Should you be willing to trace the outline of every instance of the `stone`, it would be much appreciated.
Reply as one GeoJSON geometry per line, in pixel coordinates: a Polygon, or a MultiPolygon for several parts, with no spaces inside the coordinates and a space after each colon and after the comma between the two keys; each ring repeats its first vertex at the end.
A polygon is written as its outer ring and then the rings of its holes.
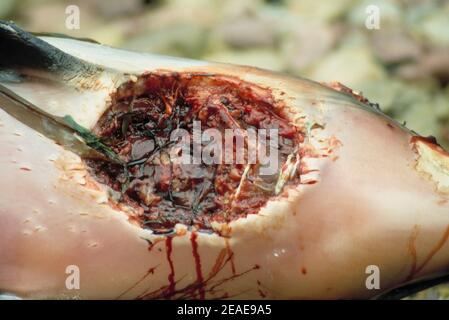
{"type": "Polygon", "coordinates": [[[341,0],[337,1],[333,0],[303,0],[299,1],[295,0],[286,0],[285,2],[288,9],[303,18],[317,22],[322,21],[334,21],[344,16],[347,11],[357,1],[351,0],[341,0]]]}
{"type": "Polygon", "coordinates": [[[369,14],[366,11],[368,6],[375,6],[379,7],[380,29],[390,26],[397,26],[401,24],[402,18],[401,8],[399,6],[397,2],[388,0],[364,0],[362,1],[356,1],[357,5],[354,6],[349,13],[348,18],[348,22],[354,26],[358,26],[365,29],[369,32],[377,32],[379,29],[368,30],[365,26],[365,22],[369,14]]]}
{"type": "Polygon", "coordinates": [[[438,10],[433,11],[430,15],[423,20],[417,27],[418,32],[427,40],[432,44],[440,46],[449,46],[449,3],[446,3],[446,5],[438,10]]]}
{"type": "Polygon", "coordinates": [[[154,53],[186,57],[198,57],[206,47],[207,43],[207,31],[203,28],[197,25],[187,24],[178,24],[163,29],[155,30],[138,35],[123,43],[124,48],[137,51],[154,53]]]}
{"type": "Polygon", "coordinates": [[[289,69],[293,70],[293,72],[299,72],[312,63],[317,61],[330,51],[337,42],[341,33],[338,27],[324,24],[308,23],[304,23],[301,27],[291,32],[285,38],[281,47],[281,51],[285,60],[288,64],[289,69]]]}
{"type": "Polygon", "coordinates": [[[326,56],[313,67],[309,71],[305,72],[305,76],[317,81],[327,82],[334,81],[338,81],[354,90],[358,90],[359,83],[360,84],[367,81],[380,80],[386,78],[386,72],[382,66],[378,63],[369,49],[365,47],[355,46],[346,46],[331,53],[326,56]]]}
{"type": "Polygon", "coordinates": [[[419,58],[422,52],[422,46],[414,39],[404,31],[397,28],[383,28],[375,32],[371,33],[371,45],[376,56],[384,63],[389,64],[401,62],[407,60],[415,60],[419,58]]]}
{"type": "Polygon", "coordinates": [[[275,44],[275,32],[271,26],[261,19],[256,17],[242,17],[240,18],[234,19],[227,21],[218,27],[215,31],[215,36],[220,39],[228,45],[232,47],[239,48],[262,47],[273,47],[275,44]]]}
{"type": "Polygon", "coordinates": [[[8,18],[15,8],[16,2],[17,1],[11,0],[4,0],[0,1],[0,18],[8,18]]]}

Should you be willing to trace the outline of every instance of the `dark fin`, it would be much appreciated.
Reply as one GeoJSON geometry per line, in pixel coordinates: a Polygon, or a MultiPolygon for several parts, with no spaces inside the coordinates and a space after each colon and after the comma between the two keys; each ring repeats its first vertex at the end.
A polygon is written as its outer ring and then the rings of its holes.
{"type": "Polygon", "coordinates": [[[374,299],[378,300],[399,300],[427,289],[445,283],[449,283],[449,275],[445,275],[435,278],[431,279],[427,279],[404,285],[384,293],[383,293],[374,299]]]}
{"type": "Polygon", "coordinates": [[[101,70],[96,66],[66,53],[18,27],[13,23],[0,20],[0,70],[7,70],[27,74],[28,72],[39,73],[39,75],[48,78],[62,77],[69,80],[81,75],[84,77],[92,75],[101,70]]]}

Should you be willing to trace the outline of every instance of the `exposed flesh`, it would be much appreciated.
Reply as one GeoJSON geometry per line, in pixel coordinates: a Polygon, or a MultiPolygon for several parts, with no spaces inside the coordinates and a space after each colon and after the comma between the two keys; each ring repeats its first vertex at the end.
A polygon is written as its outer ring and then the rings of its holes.
{"type": "MultiPolygon", "coordinates": [[[[177,222],[200,229],[210,229],[212,221],[228,221],[251,214],[256,214],[269,199],[279,194],[285,186],[297,184],[300,178],[298,145],[303,141],[303,134],[285,118],[282,112],[282,107],[272,99],[268,91],[230,78],[201,75],[187,75],[175,74],[163,75],[149,74],[141,77],[135,82],[130,81],[119,88],[113,97],[111,106],[103,115],[94,128],[94,132],[128,163],[126,167],[92,159],[86,161],[96,179],[115,190],[118,201],[130,205],[139,211],[139,223],[157,232],[169,232],[177,222]],[[200,147],[198,138],[193,136],[193,121],[200,121],[202,132],[212,127],[222,132],[220,144],[225,145],[225,129],[278,129],[278,168],[276,174],[260,175],[260,161],[251,164],[248,158],[251,151],[247,137],[243,138],[244,144],[244,163],[235,163],[237,143],[235,138],[232,151],[233,164],[225,163],[224,153],[230,149],[223,149],[220,164],[193,163],[193,152],[200,147]],[[187,130],[190,138],[190,164],[172,162],[170,153],[182,154],[178,144],[170,138],[171,133],[178,128],[187,130]],[[285,172],[286,166],[290,172],[285,172]]],[[[203,141],[201,145],[203,152],[210,141],[203,141]]]]}

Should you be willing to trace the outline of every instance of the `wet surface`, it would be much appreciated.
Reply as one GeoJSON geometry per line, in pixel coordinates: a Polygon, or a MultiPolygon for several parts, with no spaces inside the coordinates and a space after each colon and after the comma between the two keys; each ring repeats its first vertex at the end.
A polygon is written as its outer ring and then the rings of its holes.
{"type": "Polygon", "coordinates": [[[169,233],[177,222],[200,229],[210,229],[212,221],[226,222],[250,214],[257,214],[260,209],[270,198],[278,195],[285,186],[299,184],[300,170],[291,170],[299,159],[298,146],[303,139],[302,133],[287,120],[282,111],[282,105],[273,100],[268,90],[253,87],[236,79],[218,76],[181,74],[143,75],[137,82],[130,82],[121,86],[113,98],[111,107],[104,113],[94,129],[95,133],[115,152],[125,159],[127,164],[123,166],[96,160],[86,160],[91,172],[98,181],[111,187],[115,192],[116,200],[134,207],[139,213],[140,224],[159,233],[169,233]],[[260,154],[262,149],[274,162],[277,168],[269,174],[263,174],[260,154]],[[249,132],[258,133],[257,142],[251,141],[249,132]],[[276,135],[276,140],[269,133],[273,128],[276,135]],[[285,167],[290,169],[285,178],[285,167]]]}

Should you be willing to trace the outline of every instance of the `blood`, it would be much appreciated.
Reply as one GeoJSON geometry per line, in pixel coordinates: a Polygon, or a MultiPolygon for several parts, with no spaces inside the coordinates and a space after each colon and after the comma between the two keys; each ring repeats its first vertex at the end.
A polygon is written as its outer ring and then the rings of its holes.
{"type": "Polygon", "coordinates": [[[197,277],[198,289],[199,295],[201,300],[204,300],[205,298],[204,281],[202,273],[200,256],[198,252],[197,236],[197,232],[192,232],[191,235],[192,252],[195,262],[196,273],[197,277]]]}
{"type": "Polygon", "coordinates": [[[143,277],[142,277],[135,283],[129,288],[119,295],[116,299],[119,299],[129,292],[133,289],[135,288],[151,274],[152,275],[154,274],[157,267],[156,265],[156,267],[152,267],[147,271],[143,277]]]}
{"type": "MultiPolygon", "coordinates": [[[[151,241],[147,239],[144,239],[147,241],[148,245],[148,251],[152,251],[157,244],[162,241],[163,241],[162,237],[161,239],[158,239],[151,241]]],[[[161,251],[160,249],[159,247],[159,251],[161,251]]]]}
{"type": "MultiPolygon", "coordinates": [[[[174,279],[174,274],[173,263],[171,259],[172,249],[171,237],[166,238],[166,245],[167,259],[170,265],[169,284],[152,291],[147,291],[138,296],[137,299],[147,300],[152,299],[197,299],[199,295],[203,300],[207,292],[208,298],[220,299],[224,299],[232,297],[238,297],[239,292],[231,296],[226,292],[222,293],[224,289],[222,286],[226,283],[233,281],[253,271],[260,269],[260,265],[255,265],[242,272],[236,273],[228,277],[221,277],[220,274],[231,260],[229,254],[228,249],[224,248],[220,252],[217,257],[214,265],[207,276],[203,278],[202,268],[199,257],[197,241],[198,234],[195,231],[191,236],[193,257],[197,257],[195,264],[197,272],[197,279],[193,282],[175,288],[176,283],[174,279]]],[[[257,285],[262,286],[259,280],[257,285]]]]}
{"type": "Polygon", "coordinates": [[[172,245],[173,237],[168,236],[165,241],[166,245],[166,254],[170,269],[170,272],[168,276],[169,285],[167,289],[167,296],[170,297],[174,296],[175,292],[175,273],[174,266],[171,255],[172,253],[172,245]]]}
{"type": "Polygon", "coordinates": [[[226,237],[225,240],[226,248],[230,262],[232,273],[234,275],[236,274],[236,270],[234,260],[234,253],[231,248],[229,242],[229,241],[226,237]]]}
{"type": "Polygon", "coordinates": [[[415,225],[409,239],[409,243],[408,247],[412,260],[410,271],[405,281],[410,281],[415,275],[417,267],[417,261],[416,240],[419,233],[419,229],[418,225],[415,225]]]}

